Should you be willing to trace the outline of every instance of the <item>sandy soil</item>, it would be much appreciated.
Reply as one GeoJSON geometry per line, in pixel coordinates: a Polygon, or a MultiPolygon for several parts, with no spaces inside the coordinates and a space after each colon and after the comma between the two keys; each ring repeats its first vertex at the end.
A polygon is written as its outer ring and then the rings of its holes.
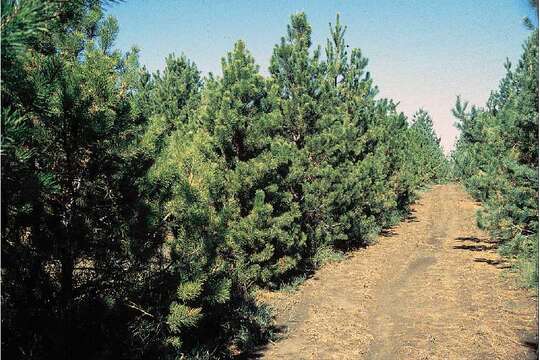
{"type": "Polygon", "coordinates": [[[268,292],[260,294],[261,300],[271,304],[277,311],[276,325],[283,329],[282,339],[259,350],[251,357],[272,359],[536,359],[537,333],[537,299],[534,292],[518,288],[515,275],[508,270],[510,264],[496,254],[496,245],[475,224],[475,211],[479,208],[457,184],[436,186],[424,194],[414,207],[411,216],[398,226],[384,233],[375,245],[350,253],[346,260],[324,266],[294,292],[268,292]]]}

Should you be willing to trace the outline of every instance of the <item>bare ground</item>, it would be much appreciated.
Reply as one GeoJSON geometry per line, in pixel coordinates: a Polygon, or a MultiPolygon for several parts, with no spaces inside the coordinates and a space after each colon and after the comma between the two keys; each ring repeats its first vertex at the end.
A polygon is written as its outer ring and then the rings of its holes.
{"type": "Polygon", "coordinates": [[[518,287],[515,275],[508,270],[510,264],[496,253],[496,245],[476,226],[475,213],[478,207],[457,184],[436,186],[424,194],[414,207],[411,216],[399,225],[382,235],[376,244],[351,253],[346,260],[325,266],[293,293],[279,292],[260,293],[260,298],[274,307],[277,312],[276,326],[286,329],[282,339],[252,355],[257,358],[281,359],[536,359],[537,333],[537,299],[534,292],[518,287]]]}

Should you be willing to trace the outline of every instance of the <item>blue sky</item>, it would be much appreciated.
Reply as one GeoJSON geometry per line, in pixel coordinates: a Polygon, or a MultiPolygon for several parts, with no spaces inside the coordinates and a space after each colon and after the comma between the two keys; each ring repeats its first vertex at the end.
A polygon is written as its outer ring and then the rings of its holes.
{"type": "Polygon", "coordinates": [[[244,40],[261,68],[261,73],[266,74],[273,47],[286,32],[286,26],[292,12],[305,11],[313,29],[313,43],[324,45],[328,32],[328,23],[334,21],[336,13],[340,13],[341,21],[347,28],[346,39],[351,47],[358,47],[370,60],[368,68],[380,90],[380,96],[388,97],[400,102],[399,109],[409,116],[421,106],[432,114],[436,131],[447,151],[452,147],[457,131],[453,126],[454,120],[450,111],[458,94],[475,104],[483,105],[504,74],[503,63],[507,57],[514,63],[519,58],[522,44],[530,32],[521,24],[524,16],[535,17],[526,0],[399,0],[313,1],[255,0],[247,1],[195,0],[159,1],[127,0],[126,2],[107,6],[107,11],[119,20],[120,32],[116,45],[118,49],[127,50],[134,44],[141,48],[141,61],[151,71],[163,68],[165,58],[169,53],[184,54],[196,63],[203,73],[212,72],[221,75],[220,60],[239,38],[244,40]]]}

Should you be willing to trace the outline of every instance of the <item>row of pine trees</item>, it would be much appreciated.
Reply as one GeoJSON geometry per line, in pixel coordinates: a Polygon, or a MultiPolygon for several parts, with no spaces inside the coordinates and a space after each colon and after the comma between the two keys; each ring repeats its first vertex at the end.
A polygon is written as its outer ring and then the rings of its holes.
{"type": "Polygon", "coordinates": [[[452,156],[452,161],[456,178],[460,179],[475,198],[483,203],[483,208],[478,214],[478,225],[489,232],[491,238],[499,242],[499,248],[503,254],[517,259],[525,284],[529,286],[538,286],[538,116],[538,31],[527,21],[532,32],[523,47],[523,52],[516,66],[512,67],[509,61],[505,64],[506,74],[500,82],[498,89],[492,92],[485,106],[481,108],[473,106],[469,109],[468,103],[459,98],[453,111],[458,121],[457,125],[461,132],[452,156]]]}
{"type": "Polygon", "coordinates": [[[368,62],[359,49],[348,49],[344,28],[337,17],[324,47],[312,47],[310,26],[304,13],[292,15],[284,37],[274,46],[268,76],[262,75],[242,40],[221,59],[222,74],[202,76],[196,65],[184,56],[168,56],[164,70],[150,75],[139,63],[136,47],[124,54],[113,48],[120,27],[114,18],[105,16],[100,0],[54,1],[2,0],[2,351],[11,359],[133,359],[226,358],[247,351],[272,336],[272,313],[254,299],[259,288],[277,289],[300,278],[345,250],[370,243],[380,231],[406,215],[419,187],[445,179],[448,167],[429,114],[421,110],[410,120],[397,110],[395,101],[377,98],[377,89],[366,69],[368,62]]]}

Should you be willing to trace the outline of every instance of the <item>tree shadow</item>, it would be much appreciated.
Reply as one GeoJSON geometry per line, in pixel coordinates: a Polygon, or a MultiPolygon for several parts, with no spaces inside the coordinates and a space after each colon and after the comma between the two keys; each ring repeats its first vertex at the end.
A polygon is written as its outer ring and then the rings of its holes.
{"type": "Polygon", "coordinates": [[[405,222],[410,223],[415,223],[420,222],[417,218],[416,216],[411,214],[412,215],[407,216],[407,218],[405,218],[405,222]]]}
{"type": "Polygon", "coordinates": [[[383,229],[380,233],[380,235],[384,237],[388,237],[397,236],[398,234],[395,230],[390,228],[391,229],[383,229]]]}
{"type": "Polygon", "coordinates": [[[419,222],[416,215],[413,213],[416,213],[416,210],[412,209],[410,211],[404,220],[406,221],[404,222],[410,223],[415,222],[419,222]]]}
{"type": "Polygon", "coordinates": [[[538,349],[539,341],[537,332],[533,333],[529,333],[522,336],[520,341],[523,346],[528,348],[529,350],[529,355],[528,359],[532,360],[533,359],[539,360],[538,359],[538,349]]]}
{"type": "Polygon", "coordinates": [[[482,262],[496,267],[500,269],[504,269],[511,268],[511,266],[506,260],[502,259],[495,259],[479,258],[475,258],[474,261],[477,262],[482,262]]]}
{"type": "Polygon", "coordinates": [[[494,250],[498,249],[496,244],[490,245],[485,245],[481,244],[479,245],[457,245],[452,247],[455,249],[467,250],[472,251],[485,251],[494,250]]]}
{"type": "Polygon", "coordinates": [[[269,341],[263,344],[256,346],[248,351],[244,352],[233,357],[233,359],[238,360],[249,360],[260,359],[264,357],[264,354],[274,342],[279,341],[285,338],[287,333],[288,327],[285,325],[279,325],[273,326],[271,330],[276,341],[269,341]]]}
{"type": "MultiPolygon", "coordinates": [[[[472,236],[456,237],[455,240],[463,244],[453,246],[454,249],[472,251],[482,253],[480,252],[485,252],[492,253],[498,249],[498,241],[487,238],[480,238],[472,236]]],[[[485,263],[493,266],[499,269],[508,269],[512,267],[512,266],[506,259],[502,258],[492,259],[485,257],[480,256],[473,259],[474,262],[481,263],[485,263]]]]}
{"type": "Polygon", "coordinates": [[[497,241],[486,238],[481,238],[475,237],[468,236],[464,237],[459,237],[455,238],[455,240],[463,242],[467,241],[477,243],[482,243],[495,244],[498,242],[497,241]]]}

